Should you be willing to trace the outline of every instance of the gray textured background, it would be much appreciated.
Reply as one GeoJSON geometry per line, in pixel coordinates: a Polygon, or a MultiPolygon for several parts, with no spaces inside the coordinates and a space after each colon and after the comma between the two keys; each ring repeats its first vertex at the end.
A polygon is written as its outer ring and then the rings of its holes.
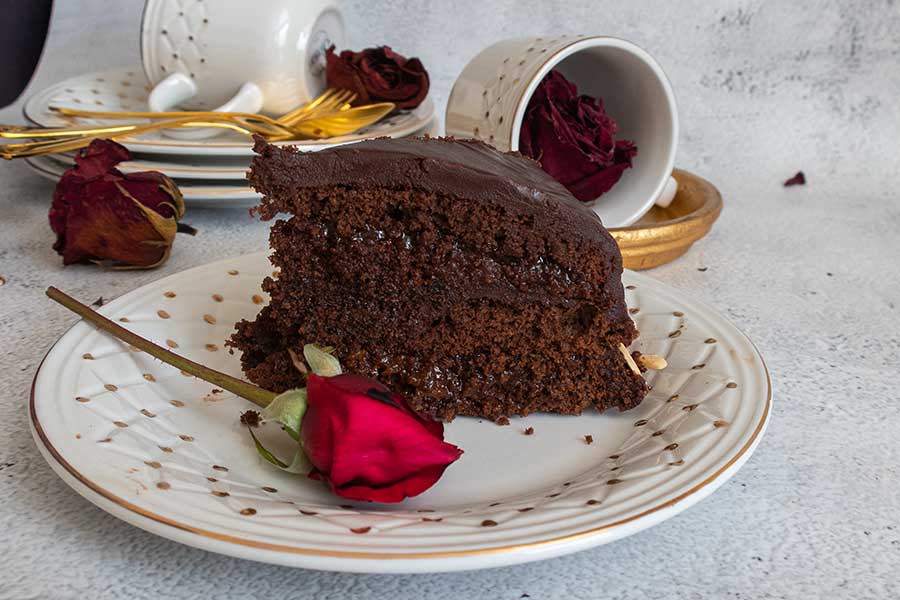
{"type": "MultiPolygon", "coordinates": [[[[892,0],[866,2],[749,0],[660,2],[506,0],[436,1],[346,2],[353,47],[383,42],[422,58],[432,75],[435,99],[442,108],[455,75],[480,48],[503,37],[569,32],[615,34],[647,47],[667,70],[678,96],[683,131],[677,164],[706,176],[720,187],[727,206],[713,233],[685,257],[650,274],[695,295],[728,315],[758,343],[769,363],[777,391],[769,433],[749,463],[710,499],[660,526],[605,547],[541,563],[481,572],[427,576],[363,576],[290,570],[213,555],[154,537],[102,513],[58,481],[36,451],[27,428],[26,401],[31,379],[42,354],[74,319],[41,298],[51,282],[83,298],[112,297],[165,275],[220,257],[264,248],[267,228],[236,213],[192,211],[187,220],[202,230],[196,238],[179,237],[172,260],[156,273],[112,273],[86,267],[61,268],[45,218],[53,187],[17,163],[0,165],[0,274],[8,280],[0,289],[0,574],[0,597],[7,598],[350,598],[548,598],[895,598],[900,596],[900,409],[895,386],[900,377],[900,204],[895,180],[900,172],[900,5],[892,0]],[[810,180],[805,188],[782,189],[781,182],[801,168],[810,180]]],[[[140,0],[58,0],[49,42],[31,91],[86,70],[136,63],[140,0]]],[[[0,122],[20,122],[19,106],[0,111],[0,122]]]]}

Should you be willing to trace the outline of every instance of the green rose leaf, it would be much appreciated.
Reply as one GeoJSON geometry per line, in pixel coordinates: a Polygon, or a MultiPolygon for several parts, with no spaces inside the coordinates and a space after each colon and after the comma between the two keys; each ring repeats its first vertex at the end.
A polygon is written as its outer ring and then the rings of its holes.
{"type": "Polygon", "coordinates": [[[266,449],[258,439],[251,428],[247,427],[254,442],[257,451],[262,457],[272,464],[280,468],[285,469],[289,466],[282,461],[270,451],[266,449]]]}
{"type": "Polygon", "coordinates": [[[252,430],[252,428],[247,427],[253,440],[257,451],[263,458],[275,466],[287,472],[296,473],[308,472],[312,466],[308,459],[299,447],[294,456],[290,464],[284,462],[263,446],[252,430]]]}
{"type": "Polygon", "coordinates": [[[307,392],[305,388],[290,390],[279,395],[263,410],[264,418],[281,423],[292,438],[299,442],[301,422],[307,407],[307,392]]]}
{"type": "Polygon", "coordinates": [[[293,458],[291,463],[288,467],[283,469],[284,470],[291,473],[301,473],[308,474],[313,467],[313,466],[306,455],[299,447],[293,458]]]}
{"type": "Polygon", "coordinates": [[[340,375],[342,371],[339,361],[325,349],[313,344],[306,344],[303,349],[304,357],[311,370],[316,374],[323,377],[330,377],[340,375]]]}

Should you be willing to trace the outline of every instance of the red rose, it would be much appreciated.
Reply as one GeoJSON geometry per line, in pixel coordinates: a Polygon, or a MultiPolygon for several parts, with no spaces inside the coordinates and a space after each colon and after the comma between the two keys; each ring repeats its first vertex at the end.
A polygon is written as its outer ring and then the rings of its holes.
{"type": "Polygon", "coordinates": [[[592,201],[613,187],[626,169],[632,167],[632,159],[637,155],[637,148],[630,140],[613,140],[617,129],[615,121],[605,113],[601,100],[578,94],[577,87],[557,71],[551,71],[538,86],[526,109],[521,128],[519,144],[520,152],[539,161],[543,169],[566,187],[580,201],[592,201]]]}
{"type": "Polygon", "coordinates": [[[254,411],[243,413],[241,421],[248,429],[258,452],[268,462],[290,473],[307,473],[310,478],[325,481],[336,495],[362,501],[397,502],[422,493],[436,483],[448,466],[459,458],[463,450],[443,441],[443,423],[425,418],[414,411],[402,397],[375,380],[362,376],[342,373],[340,362],[332,354],[333,350],[307,343],[303,348],[305,363],[291,350],[290,355],[295,367],[307,378],[307,387],[287,391],[267,401],[263,413],[265,419],[280,423],[283,430],[299,443],[291,462],[283,461],[264,447],[252,430],[260,424],[260,415],[254,411]]]}
{"type": "Polygon", "coordinates": [[[411,109],[419,105],[426,98],[429,88],[429,75],[418,58],[407,59],[386,46],[365,49],[360,52],[345,50],[337,55],[333,46],[326,51],[326,73],[328,86],[351,90],[357,94],[355,104],[365,104],[377,102],[394,102],[399,109],[411,109]]]}
{"type": "Polygon", "coordinates": [[[384,502],[399,502],[405,498],[418,495],[434,485],[448,466],[459,458],[463,450],[443,441],[443,423],[424,418],[415,412],[400,395],[394,393],[376,380],[356,375],[344,374],[326,378],[310,373],[307,383],[308,402],[300,433],[302,447],[314,467],[310,477],[324,479],[337,495],[351,499],[384,502]]]}
{"type": "Polygon", "coordinates": [[[63,258],[64,264],[107,261],[118,267],[152,268],[167,261],[173,240],[178,229],[178,219],[183,216],[185,209],[181,193],[171,179],[157,172],[143,172],[126,175],[115,169],[115,165],[132,157],[124,146],[109,140],[97,139],[76,155],[75,166],[65,172],[57,185],[49,215],[50,224],[57,237],[54,248],[63,258]]]}

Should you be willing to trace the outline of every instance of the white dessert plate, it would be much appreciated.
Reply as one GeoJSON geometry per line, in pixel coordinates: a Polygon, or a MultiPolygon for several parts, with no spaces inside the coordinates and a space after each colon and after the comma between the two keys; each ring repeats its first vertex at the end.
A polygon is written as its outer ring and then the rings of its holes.
{"type": "MultiPolygon", "coordinates": [[[[187,206],[193,208],[248,208],[259,204],[260,195],[248,186],[247,182],[240,180],[217,183],[204,184],[195,182],[187,183],[182,180],[176,182],[187,206]]],[[[43,177],[57,183],[64,172],[71,166],[62,162],[53,156],[38,156],[24,159],[25,163],[35,172],[43,177]]]]}
{"type": "MultiPolygon", "coordinates": [[[[771,386],[764,362],[750,340],[721,315],[678,291],[641,274],[626,272],[627,299],[641,333],[636,349],[667,356],[669,367],[646,375],[654,390],[636,410],[577,416],[533,415],[502,426],[474,418],[459,418],[446,427],[446,438],[466,451],[434,488],[397,506],[354,502],[331,495],[320,483],[274,469],[257,455],[238,415],[252,405],[150,358],[79,321],[49,351],[35,377],[30,406],[33,439],[54,471],[76,491],[107,512],[148,531],[199,548],[243,558],[304,568],[364,572],[427,572],[485,568],[544,559],[611,542],[668,519],[714,492],[746,461],[764,433],[771,406],[771,386]]],[[[253,316],[265,301],[258,284],[272,270],[264,252],[190,269],[133,291],[98,309],[140,334],[209,366],[240,375],[239,360],[223,347],[235,321],[253,316]]],[[[290,438],[269,423],[260,432],[285,457],[290,438]]]]}
{"type": "MultiPolygon", "coordinates": [[[[140,67],[121,67],[114,69],[81,75],[50,86],[34,94],[24,105],[24,115],[30,121],[41,126],[56,127],[78,124],[122,124],[122,120],[111,120],[64,117],[50,110],[50,106],[87,110],[110,111],[148,111],[147,99],[151,86],[140,67]]],[[[182,140],[170,138],[157,130],[131,138],[122,138],[120,142],[135,153],[205,156],[252,156],[252,140],[233,131],[207,140],[182,140]]],[[[429,97],[415,109],[397,113],[353,134],[321,140],[293,142],[278,142],[279,145],[295,145],[305,150],[316,150],[373,137],[400,137],[409,135],[425,127],[435,114],[434,103],[429,97]]]]}

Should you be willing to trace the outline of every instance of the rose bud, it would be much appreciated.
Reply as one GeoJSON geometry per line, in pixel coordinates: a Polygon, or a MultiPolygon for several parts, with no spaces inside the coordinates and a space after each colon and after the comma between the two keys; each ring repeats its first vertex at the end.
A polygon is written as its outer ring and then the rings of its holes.
{"type": "Polygon", "coordinates": [[[185,211],[182,195],[173,181],[161,173],[150,171],[125,175],[114,166],[132,156],[124,146],[110,140],[96,139],[75,157],[75,166],[65,172],[57,185],[49,215],[50,224],[57,237],[54,248],[63,258],[64,264],[95,262],[110,264],[117,268],[152,268],[163,264],[168,258],[180,219],[185,211]]]}
{"type": "Polygon", "coordinates": [[[359,52],[344,50],[338,55],[331,46],[326,53],[326,74],[328,86],[350,90],[358,94],[354,104],[366,104],[378,102],[392,102],[400,109],[411,109],[416,107],[426,98],[429,88],[429,75],[418,58],[407,59],[386,46],[365,49],[359,52]]]}
{"type": "Polygon", "coordinates": [[[384,502],[396,502],[422,493],[436,483],[448,466],[460,457],[462,450],[443,441],[443,423],[423,418],[410,407],[402,396],[394,393],[377,381],[366,377],[348,374],[326,377],[310,374],[307,384],[308,404],[300,435],[302,446],[314,469],[309,476],[323,479],[337,495],[351,499],[384,502]]]}
{"type": "Polygon", "coordinates": [[[544,170],[567,188],[580,201],[592,201],[613,187],[621,177],[625,169],[630,168],[638,150],[632,141],[613,139],[618,128],[614,120],[604,112],[601,100],[578,94],[577,87],[557,71],[551,71],[539,85],[529,102],[522,124],[519,143],[519,152],[539,161],[544,170]]]}
{"type": "Polygon", "coordinates": [[[302,349],[306,364],[291,351],[291,358],[295,366],[307,379],[307,387],[288,391],[278,395],[266,405],[263,414],[266,419],[277,422],[299,445],[290,463],[284,462],[264,447],[252,430],[259,424],[259,415],[244,413],[240,421],[247,427],[260,455],[275,466],[292,473],[307,473],[310,478],[324,481],[336,495],[356,500],[392,503],[420,494],[436,483],[447,467],[462,455],[462,449],[443,441],[443,423],[420,416],[405,400],[374,379],[358,375],[343,374],[340,364],[329,349],[308,344],[302,349]]]}

